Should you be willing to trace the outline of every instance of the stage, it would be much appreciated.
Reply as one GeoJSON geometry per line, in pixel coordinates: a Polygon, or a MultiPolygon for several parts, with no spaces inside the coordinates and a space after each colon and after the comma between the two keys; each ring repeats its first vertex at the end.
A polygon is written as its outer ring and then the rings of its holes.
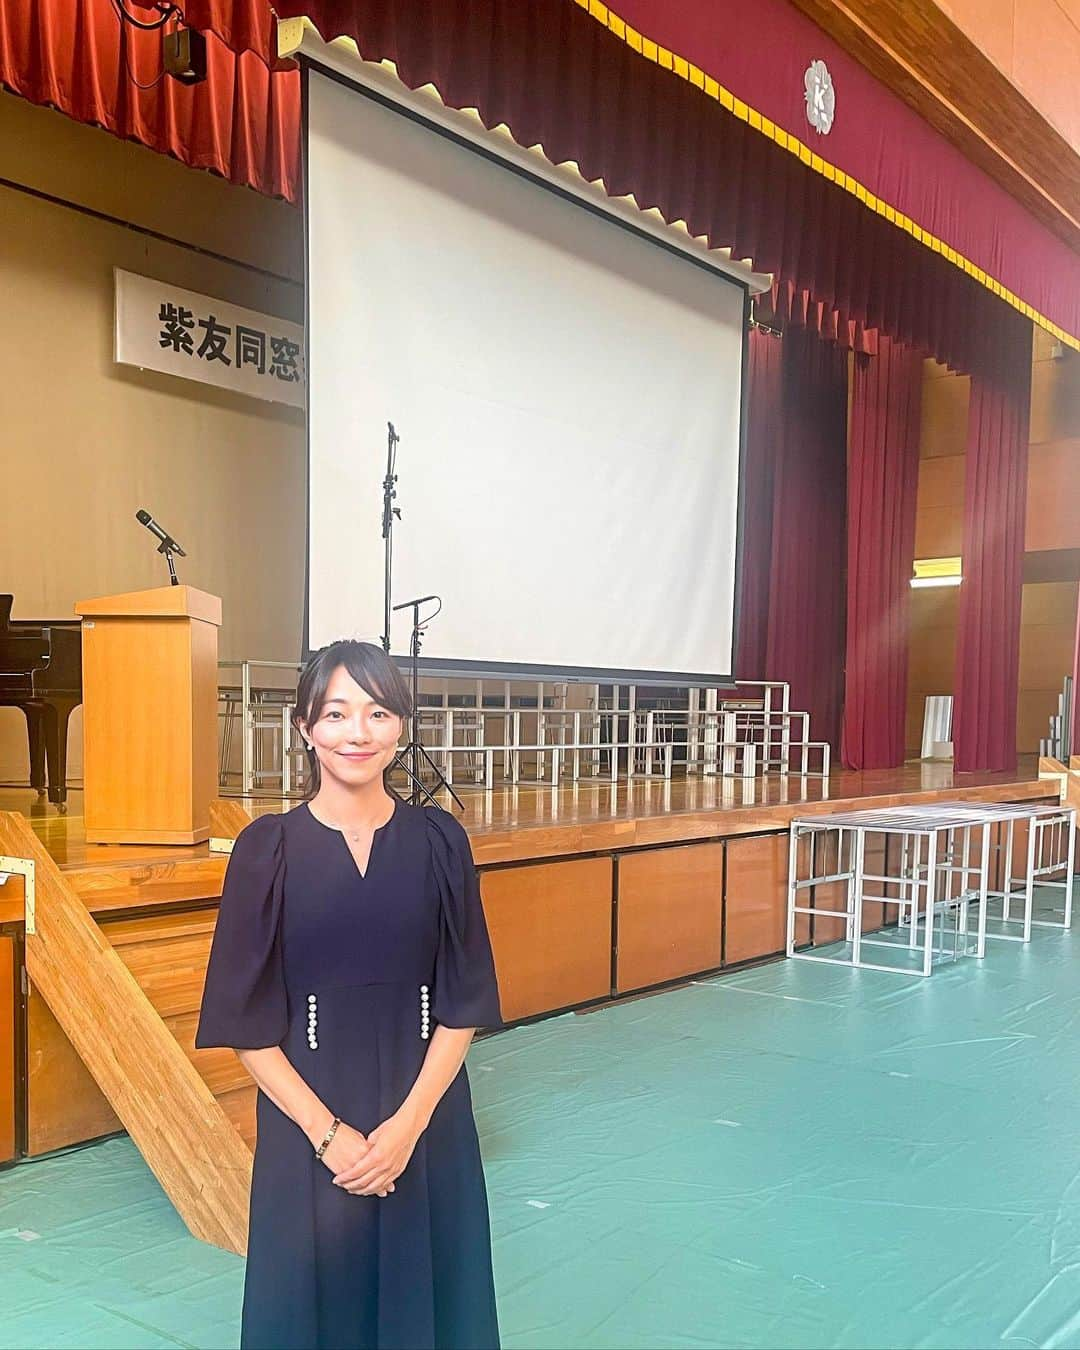
{"type": "MultiPolygon", "coordinates": [[[[833,774],[830,779],[674,779],[461,791],[497,963],[504,1016],[512,1024],[588,1007],[775,957],[784,947],[788,824],[795,815],[956,797],[994,801],[1057,800],[1057,781],[1039,781],[1034,757],[1012,774],[954,774],[949,764],[913,764],[891,771],[833,774]]],[[[87,845],[82,826],[80,792],[72,792],[69,814],[60,816],[26,789],[2,789],[0,810],[21,812],[244,1139],[253,1139],[253,1088],[232,1052],[192,1047],[202,984],[227,857],[207,846],[87,845]]],[[[13,997],[20,978],[22,901],[17,877],[0,889],[0,938],[12,985],[14,1015],[3,1031],[13,1070],[3,1089],[10,1126],[5,1156],[36,1155],[116,1131],[121,1123],[29,978],[24,1001],[13,997]]],[[[228,799],[216,804],[214,834],[227,839],[254,815],[295,805],[278,799],[228,799]]],[[[825,926],[799,934],[803,941],[828,942],[835,935],[825,926]]]]}
{"type": "MultiPolygon", "coordinates": [[[[867,808],[945,795],[988,800],[1024,799],[1045,794],[1039,783],[1037,757],[1024,756],[1015,773],[955,773],[950,762],[911,762],[897,769],[831,773],[830,779],[770,776],[749,781],[740,778],[702,777],[589,782],[555,788],[545,783],[523,784],[487,791],[457,786],[465,811],[459,812],[444,792],[438,800],[467,826],[478,866],[562,856],[785,829],[793,815],[827,809],[867,808]]],[[[207,846],[87,845],[82,822],[82,791],[71,789],[69,813],[62,816],[27,788],[0,787],[0,810],[24,813],[40,839],[95,912],[191,898],[204,892],[205,877],[223,875],[224,861],[207,846]],[[191,895],[181,893],[187,881],[191,895]]],[[[268,796],[225,798],[252,816],[289,809],[298,803],[268,796]]]]}

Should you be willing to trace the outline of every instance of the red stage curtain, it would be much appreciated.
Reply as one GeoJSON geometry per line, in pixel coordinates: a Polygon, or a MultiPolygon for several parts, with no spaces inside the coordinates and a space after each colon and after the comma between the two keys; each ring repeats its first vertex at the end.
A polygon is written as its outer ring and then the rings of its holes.
{"type": "Polygon", "coordinates": [[[907,684],[909,595],[914,551],[922,376],[922,355],[882,336],[877,357],[855,354],[848,463],[847,636],[842,751],[843,765],[854,769],[895,767],[904,761],[907,684]]]}
{"type": "Polygon", "coordinates": [[[1080,596],[1078,596],[1078,604],[1076,624],[1076,631],[1073,666],[1073,681],[1071,719],[1071,735],[1069,739],[1070,755],[1080,756],[1080,697],[1080,596]]]}
{"type": "Polygon", "coordinates": [[[773,516],[766,677],[790,683],[792,710],[809,711],[812,737],[839,746],[845,636],[845,519],[847,352],[799,328],[786,331],[782,344],[782,398],[783,432],[778,441],[773,516]]]}
{"type": "Polygon", "coordinates": [[[782,341],[779,335],[753,326],[749,336],[748,384],[743,473],[743,529],[740,554],[739,610],[736,673],[740,679],[762,680],[766,669],[775,464],[777,460],[783,424],[781,373],[782,341]]]}
{"type": "MultiPolygon", "coordinates": [[[[1080,269],[1073,246],[1058,237],[831,37],[789,0],[755,0],[751,3],[718,5],[715,0],[613,0],[612,10],[647,37],[701,67],[752,108],[845,172],[917,225],[955,249],[1074,335],[1080,336],[1080,269]],[[826,62],[836,93],[836,116],[828,136],[821,137],[811,128],[806,117],[804,74],[812,58],[826,62]]],[[[862,4],[837,6],[851,13],[873,15],[880,3],[864,0],[862,4]]],[[[893,3],[894,13],[906,9],[893,3]]]]}
{"type": "MultiPolygon", "coordinates": [[[[1015,313],[984,287],[682,79],[633,51],[571,0],[426,0],[277,0],[282,16],[308,14],[327,40],[343,35],[353,38],[366,59],[390,59],[409,88],[431,83],[452,108],[475,108],[485,126],[506,125],[519,144],[542,147],[549,160],[576,163],[588,180],[602,180],[611,195],[632,195],[642,209],[655,208],[668,222],[684,221],[691,233],[746,259],[853,323],[876,329],[969,373],[987,362],[984,349],[996,326],[1015,313]]],[[[716,6],[653,4],[654,17],[695,14],[703,33],[742,23],[757,25],[757,6],[726,6],[721,25],[716,6]]],[[[990,224],[997,258],[1004,253],[997,212],[976,192],[956,207],[964,218],[981,213],[990,224]]],[[[1067,248],[1054,282],[1072,293],[1077,266],[1067,248]]],[[[1058,257],[1051,236],[1039,258],[1058,257]]],[[[752,48],[760,62],[761,32],[755,30],[752,48]]],[[[936,190],[945,194],[949,184],[935,178],[936,190]]],[[[814,54],[800,48],[802,61],[814,54]]]]}
{"type": "Polygon", "coordinates": [[[1010,771],[1015,768],[1020,629],[1027,479],[1032,347],[1032,325],[1018,318],[1000,337],[992,370],[972,376],[967,438],[962,571],[957,644],[953,734],[957,770],[1010,771]]]}
{"type": "MultiPolygon", "coordinates": [[[[52,106],[80,121],[92,123],[196,167],[210,170],[237,184],[251,186],[267,194],[297,200],[300,184],[299,155],[300,98],[299,73],[295,69],[273,74],[256,50],[233,51],[212,32],[207,32],[207,80],[187,87],[168,77],[153,83],[161,73],[160,33],[139,32],[124,24],[108,0],[0,0],[0,84],[33,102],[52,106]],[[130,76],[153,88],[137,89],[130,76]]],[[[235,5],[230,35],[263,41],[270,21],[264,0],[245,0],[235,5]],[[246,26],[239,15],[246,10],[252,16],[246,26]]],[[[132,9],[150,19],[152,11],[132,9]]]]}
{"type": "Polygon", "coordinates": [[[878,345],[878,332],[849,317],[840,310],[827,308],[823,302],[814,301],[806,289],[796,292],[791,283],[777,279],[767,294],[754,298],[754,314],[767,325],[780,327],[797,326],[806,328],[823,338],[859,353],[876,354],[878,345]]]}

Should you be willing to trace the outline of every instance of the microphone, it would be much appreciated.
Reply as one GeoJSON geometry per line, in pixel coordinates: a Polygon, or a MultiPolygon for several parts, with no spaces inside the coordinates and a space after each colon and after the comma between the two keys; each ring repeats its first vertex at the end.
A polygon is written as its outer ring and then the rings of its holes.
{"type": "Polygon", "coordinates": [[[160,541],[162,547],[161,551],[170,551],[181,557],[186,557],[186,552],[181,547],[153,518],[146,509],[141,509],[136,512],[136,519],[160,541]]]}

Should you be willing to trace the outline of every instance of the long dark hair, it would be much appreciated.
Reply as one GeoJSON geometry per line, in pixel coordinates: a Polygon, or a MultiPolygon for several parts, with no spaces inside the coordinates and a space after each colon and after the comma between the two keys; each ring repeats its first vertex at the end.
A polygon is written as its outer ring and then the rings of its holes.
{"type": "MultiPolygon", "coordinates": [[[[299,678],[292,721],[294,727],[303,735],[301,723],[311,727],[321,714],[333,672],[343,666],[353,680],[383,707],[404,720],[412,714],[412,702],[409,687],[396,663],[379,647],[371,643],[349,640],[339,640],[328,645],[311,656],[299,678]]],[[[309,786],[305,795],[309,801],[319,791],[322,771],[314,748],[306,750],[309,786]]]]}

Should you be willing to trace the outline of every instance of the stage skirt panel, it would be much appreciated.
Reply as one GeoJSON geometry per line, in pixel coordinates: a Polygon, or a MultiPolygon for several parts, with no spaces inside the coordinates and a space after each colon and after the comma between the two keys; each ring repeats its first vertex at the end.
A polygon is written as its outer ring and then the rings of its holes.
{"type": "MultiPolygon", "coordinates": [[[[283,816],[262,817],[241,834],[230,863],[208,974],[197,1045],[278,1045],[332,1112],[366,1134],[395,1112],[415,1082],[436,1026],[491,1026],[500,1018],[492,957],[466,834],[450,815],[398,802],[390,822],[376,833],[366,875],[361,876],[341,834],[321,824],[304,805],[283,816]]],[[[437,1108],[393,1194],[383,1199],[351,1195],[337,1187],[300,1129],[260,1093],[242,1333],[245,1350],[287,1346],[360,1350],[364,1347],[496,1347],[498,1343],[486,1192],[467,1076],[463,1067],[437,1108]]]]}

